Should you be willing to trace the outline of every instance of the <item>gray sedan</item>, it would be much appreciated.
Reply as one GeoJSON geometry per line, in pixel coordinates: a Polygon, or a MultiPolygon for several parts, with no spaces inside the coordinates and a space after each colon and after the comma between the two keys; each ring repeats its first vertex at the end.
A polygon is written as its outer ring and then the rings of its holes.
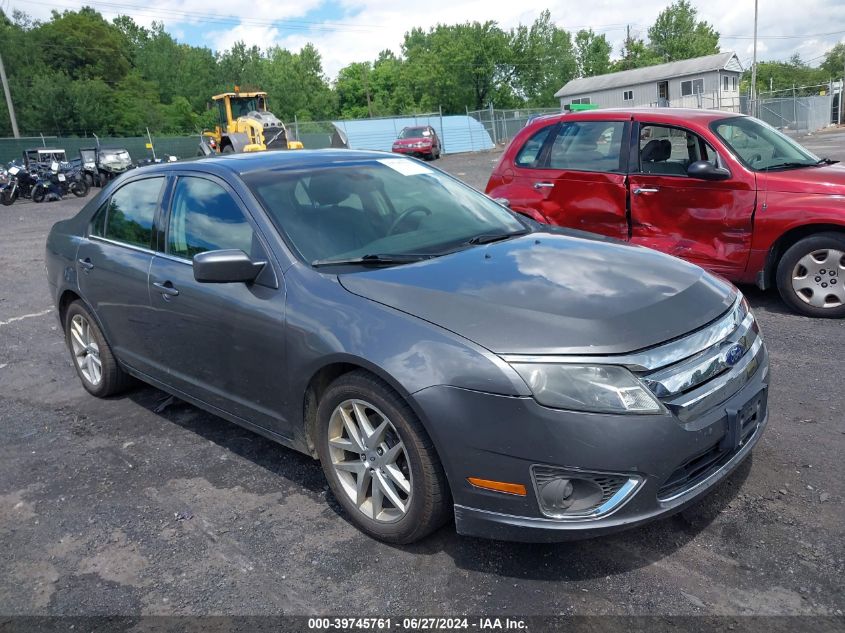
{"type": "Polygon", "coordinates": [[[373,152],[327,150],[234,155],[194,162],[150,166],[128,173],[106,187],[76,217],[54,225],[47,242],[47,273],[70,352],[83,387],[98,398],[119,394],[136,378],[320,460],[334,495],[356,525],[376,538],[399,543],[417,541],[454,517],[459,533],[514,540],[556,540],[602,534],[676,512],[709,490],[747,457],[767,422],[768,360],[756,322],[738,289],[695,266],[657,252],[589,234],[533,224],[440,171],[415,160],[373,152]]]}

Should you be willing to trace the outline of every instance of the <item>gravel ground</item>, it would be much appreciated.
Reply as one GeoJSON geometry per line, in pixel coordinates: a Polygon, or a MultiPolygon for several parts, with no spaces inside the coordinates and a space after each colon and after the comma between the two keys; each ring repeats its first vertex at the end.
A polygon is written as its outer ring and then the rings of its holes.
{"type": "MultiPolygon", "coordinates": [[[[105,402],[86,395],[76,378],[45,286],[43,244],[51,223],[74,214],[83,202],[69,199],[61,202],[0,208],[0,467],[0,614],[336,614],[340,615],[433,614],[792,614],[843,615],[845,565],[842,456],[845,452],[844,321],[810,320],[787,312],[775,294],[744,288],[763,327],[771,355],[770,426],[749,460],[697,506],[669,519],[617,535],[593,540],[549,546],[502,543],[458,537],[450,524],[420,544],[400,548],[370,540],[351,526],[329,493],[317,462],[145,386],[105,402]]],[[[497,153],[444,157],[438,165],[482,189],[497,153]]],[[[827,155],[845,157],[845,133],[814,136],[827,155]]]]}

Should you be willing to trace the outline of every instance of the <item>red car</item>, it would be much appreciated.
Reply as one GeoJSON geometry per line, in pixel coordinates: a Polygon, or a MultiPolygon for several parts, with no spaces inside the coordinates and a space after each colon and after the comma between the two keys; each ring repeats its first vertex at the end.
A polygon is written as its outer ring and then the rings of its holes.
{"type": "Polygon", "coordinates": [[[816,156],[780,132],[753,117],[715,111],[671,109],[634,110],[603,110],[555,115],[534,120],[515,137],[501,157],[490,178],[486,191],[491,197],[503,199],[515,211],[542,222],[599,233],[676,255],[739,283],[755,283],[763,289],[776,285],[785,302],[800,313],[820,317],[845,317],[845,168],[816,156]]]}
{"type": "Polygon", "coordinates": [[[417,156],[429,160],[434,160],[440,157],[441,151],[441,145],[438,137],[433,127],[425,125],[403,128],[398,137],[393,143],[392,148],[392,152],[417,156]]]}

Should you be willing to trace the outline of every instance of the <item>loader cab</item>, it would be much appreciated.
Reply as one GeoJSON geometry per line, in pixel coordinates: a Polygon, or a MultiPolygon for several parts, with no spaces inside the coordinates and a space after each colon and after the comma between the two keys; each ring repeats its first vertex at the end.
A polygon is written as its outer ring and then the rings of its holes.
{"type": "Polygon", "coordinates": [[[222,131],[233,131],[235,122],[238,118],[246,116],[252,111],[263,112],[267,111],[265,92],[253,92],[249,93],[233,92],[216,95],[212,98],[217,103],[219,125],[222,131]]]}

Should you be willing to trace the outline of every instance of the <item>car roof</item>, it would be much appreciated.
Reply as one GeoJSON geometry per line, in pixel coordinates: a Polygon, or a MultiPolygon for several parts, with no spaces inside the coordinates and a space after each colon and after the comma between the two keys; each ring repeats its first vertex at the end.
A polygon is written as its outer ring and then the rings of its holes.
{"type": "MultiPolygon", "coordinates": [[[[738,113],[716,110],[689,108],[613,108],[601,109],[578,112],[565,112],[555,116],[560,120],[601,120],[610,118],[614,120],[624,120],[630,118],[647,117],[656,121],[684,123],[696,123],[706,125],[715,120],[740,116],[747,116],[738,113]]],[[[548,121],[548,117],[544,117],[541,121],[548,121]]],[[[539,119],[530,123],[536,124],[539,119]]]]}
{"type": "Polygon", "coordinates": [[[414,160],[388,152],[339,149],[328,149],[304,150],[282,150],[219,155],[191,160],[148,165],[143,167],[144,173],[177,171],[182,170],[199,171],[221,175],[227,172],[239,175],[267,170],[289,170],[322,168],[382,159],[414,160]]]}

